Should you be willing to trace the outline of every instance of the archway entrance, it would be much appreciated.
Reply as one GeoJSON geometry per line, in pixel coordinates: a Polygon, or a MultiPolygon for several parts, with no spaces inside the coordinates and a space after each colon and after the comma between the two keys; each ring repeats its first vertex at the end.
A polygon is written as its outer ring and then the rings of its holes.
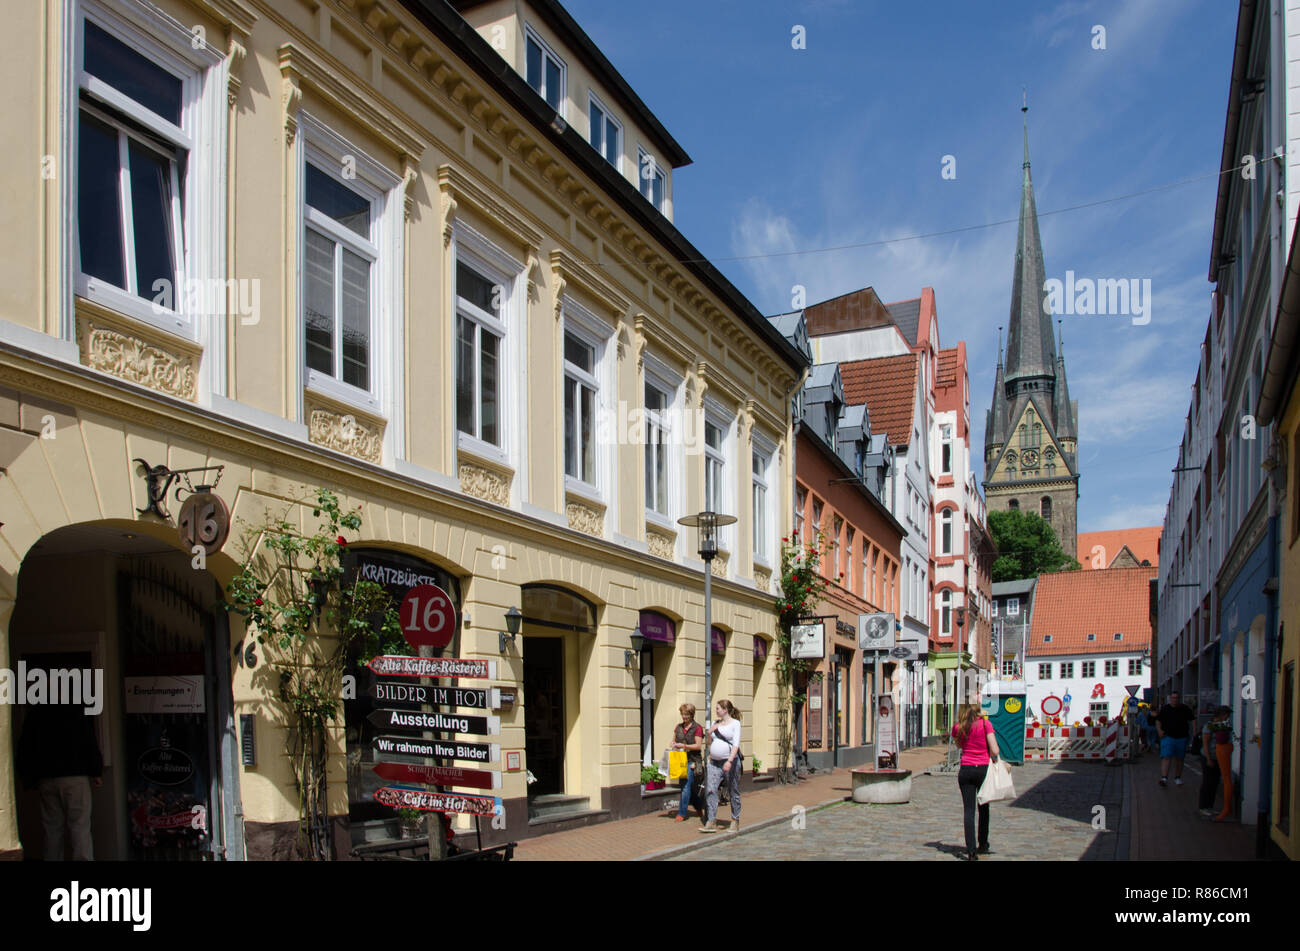
{"type": "Polygon", "coordinates": [[[595,607],[576,594],[556,586],[541,584],[522,587],[522,626],[523,686],[526,766],[531,775],[528,788],[530,819],[583,807],[571,799],[579,781],[577,766],[568,762],[573,758],[571,739],[576,735],[580,711],[579,670],[580,654],[596,632],[595,607]]]}
{"type": "Polygon", "coordinates": [[[63,822],[42,822],[42,798],[48,803],[52,779],[101,776],[102,785],[83,779],[90,804],[90,845],[94,858],[126,860],[210,860],[244,858],[230,680],[229,631],[220,585],[208,571],[192,568],[189,554],[139,531],[139,525],[98,523],[72,526],[50,533],[30,549],[19,574],[18,596],[10,627],[10,670],[26,670],[29,682],[35,669],[81,672],[83,701],[75,706],[54,695],[16,706],[13,737],[17,772],[24,782],[17,798],[19,831],[27,858],[63,858],[54,853],[63,822]],[[70,729],[76,737],[76,753],[70,754],[64,739],[70,729]]]}

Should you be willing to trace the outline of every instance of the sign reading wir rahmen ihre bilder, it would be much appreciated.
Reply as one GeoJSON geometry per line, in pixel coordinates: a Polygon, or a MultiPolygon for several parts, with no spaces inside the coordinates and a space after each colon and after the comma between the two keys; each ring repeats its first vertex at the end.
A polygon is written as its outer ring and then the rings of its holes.
{"type": "Polygon", "coordinates": [[[501,706],[500,692],[495,688],[468,688],[437,686],[411,683],[378,681],[372,684],[369,690],[370,695],[379,701],[396,705],[425,705],[496,709],[501,706]]]}

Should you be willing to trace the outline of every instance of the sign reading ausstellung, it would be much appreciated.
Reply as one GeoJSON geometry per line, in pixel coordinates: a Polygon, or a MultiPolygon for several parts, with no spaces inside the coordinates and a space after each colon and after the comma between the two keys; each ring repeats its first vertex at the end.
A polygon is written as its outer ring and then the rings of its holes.
{"type": "Polygon", "coordinates": [[[367,718],[370,723],[382,730],[446,731],[450,732],[487,735],[495,735],[500,733],[500,718],[495,716],[476,716],[391,709],[379,709],[371,712],[367,718]]]}
{"type": "Polygon", "coordinates": [[[461,688],[401,683],[374,682],[369,691],[376,700],[389,703],[404,704],[448,706],[493,709],[499,708],[501,704],[500,692],[495,688],[461,688]]]}
{"type": "Polygon", "coordinates": [[[501,807],[500,797],[491,797],[437,793],[403,787],[382,787],[374,792],[375,801],[394,808],[411,808],[424,811],[478,815],[495,815],[501,807]]]}
{"type": "Polygon", "coordinates": [[[400,755],[427,758],[446,758],[486,763],[493,763],[500,760],[500,745],[397,736],[378,736],[373,741],[373,752],[378,759],[394,755],[400,755]]]}
{"type": "Polygon", "coordinates": [[[379,762],[372,767],[373,771],[383,779],[396,782],[406,782],[483,789],[495,789],[501,786],[500,773],[492,771],[462,768],[385,762],[379,762]]]}
{"type": "Polygon", "coordinates": [[[378,676],[456,678],[496,678],[496,662],[482,659],[430,658],[390,655],[372,657],[368,668],[378,676]]]}

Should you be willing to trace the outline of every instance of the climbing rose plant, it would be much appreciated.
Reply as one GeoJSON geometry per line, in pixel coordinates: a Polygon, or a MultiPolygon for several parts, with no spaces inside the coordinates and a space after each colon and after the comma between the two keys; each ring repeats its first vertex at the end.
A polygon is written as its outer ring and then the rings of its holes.
{"type": "Polygon", "coordinates": [[[331,723],[342,718],[343,678],[348,656],[359,654],[361,666],[377,653],[405,653],[397,606],[382,585],[345,575],[342,558],[349,542],[344,532],[359,532],[362,522],[360,510],[344,511],[334,493],[318,488],[314,501],[304,503],[319,522],[314,532],[306,534],[284,518],[270,520],[244,533],[244,562],[227,588],[226,610],[244,616],[246,628],[262,647],[268,669],[275,673],[270,685],[285,721],[287,753],[299,795],[299,849],[308,859],[323,860],[330,856],[327,788],[328,732],[331,723]]]}
{"type": "Polygon", "coordinates": [[[777,672],[779,723],[779,759],[777,773],[779,781],[789,783],[795,708],[807,699],[796,688],[803,675],[815,667],[809,660],[791,658],[791,630],[800,620],[815,613],[829,584],[819,569],[822,537],[819,532],[812,545],[801,544],[797,533],[782,540],[781,561],[781,595],[776,604],[779,621],[777,672]]]}

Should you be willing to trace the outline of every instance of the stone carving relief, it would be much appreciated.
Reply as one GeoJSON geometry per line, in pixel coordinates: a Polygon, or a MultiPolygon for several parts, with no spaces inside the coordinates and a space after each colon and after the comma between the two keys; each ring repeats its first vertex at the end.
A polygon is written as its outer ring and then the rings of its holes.
{"type": "Polygon", "coordinates": [[[309,440],[317,444],[377,464],[382,461],[383,424],[377,425],[368,420],[358,418],[351,414],[337,412],[319,407],[309,407],[308,422],[309,440]]]}
{"type": "Polygon", "coordinates": [[[460,462],[458,474],[461,490],[467,494],[492,503],[504,506],[509,504],[510,486],[508,478],[499,473],[468,462],[460,462]]]}
{"type": "Polygon", "coordinates": [[[754,576],[755,586],[761,591],[765,592],[770,591],[772,573],[768,570],[761,568],[755,567],[754,572],[754,576]]]}
{"type": "Polygon", "coordinates": [[[646,537],[649,550],[651,554],[664,559],[673,560],[675,556],[675,537],[661,532],[648,529],[646,537]]]}
{"type": "Polygon", "coordinates": [[[727,577],[727,569],[729,561],[729,555],[720,551],[711,562],[712,572],[715,576],[725,578],[727,577]]]}
{"type": "Polygon", "coordinates": [[[571,528],[596,537],[603,537],[604,520],[603,513],[581,502],[569,501],[566,505],[566,515],[571,528]]]}
{"type": "Polygon", "coordinates": [[[85,322],[82,326],[82,360],[88,366],[128,381],[144,385],[170,395],[189,400],[195,399],[197,371],[197,356],[168,350],[157,344],[118,330],[85,322]]]}

